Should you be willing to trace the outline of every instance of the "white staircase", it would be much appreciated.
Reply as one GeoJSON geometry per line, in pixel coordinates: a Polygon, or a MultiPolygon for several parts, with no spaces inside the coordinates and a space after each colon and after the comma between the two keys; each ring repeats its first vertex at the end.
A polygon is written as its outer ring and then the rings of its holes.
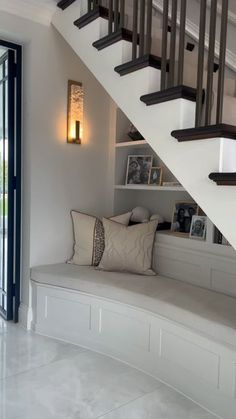
{"type": "Polygon", "coordinates": [[[219,137],[197,141],[179,142],[171,136],[171,131],[194,127],[195,109],[195,102],[182,98],[159,103],[148,107],[140,101],[140,96],[160,90],[160,70],[149,66],[121,77],[114,71],[115,67],[131,60],[131,42],[122,40],[99,51],[93,46],[93,42],[107,35],[107,20],[99,17],[79,30],[74,24],[74,21],[87,12],[86,7],[88,3],[84,0],[77,0],[63,11],[58,8],[53,18],[52,23],[78,55],[122,110],[147,140],[155,151],[188,192],[233,246],[236,250],[236,230],[235,226],[236,206],[236,187],[228,186],[217,186],[208,177],[211,172],[236,172],[236,142],[232,139],[219,137]]]}

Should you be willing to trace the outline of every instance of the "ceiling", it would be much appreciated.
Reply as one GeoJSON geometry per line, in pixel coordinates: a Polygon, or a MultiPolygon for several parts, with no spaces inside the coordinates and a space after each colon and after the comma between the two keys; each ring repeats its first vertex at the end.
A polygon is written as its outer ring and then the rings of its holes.
{"type": "Polygon", "coordinates": [[[5,11],[11,13],[30,19],[43,24],[50,24],[51,18],[56,8],[57,2],[59,0],[4,0],[0,0],[0,9],[5,11]]]}

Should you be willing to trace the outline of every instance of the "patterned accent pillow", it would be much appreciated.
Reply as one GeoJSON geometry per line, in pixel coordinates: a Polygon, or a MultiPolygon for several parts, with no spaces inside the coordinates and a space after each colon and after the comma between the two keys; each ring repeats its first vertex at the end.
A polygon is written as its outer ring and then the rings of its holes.
{"type": "Polygon", "coordinates": [[[103,224],[105,232],[105,249],[101,261],[98,268],[109,271],[124,271],[137,274],[150,275],[155,275],[155,272],[151,269],[152,265],[153,246],[154,244],[155,234],[158,222],[157,220],[152,221],[145,223],[134,225],[128,227],[108,219],[103,219],[103,224]]]}
{"type": "MultiPolygon", "coordinates": [[[[98,266],[101,260],[104,251],[105,243],[104,230],[102,221],[98,218],[93,216],[76,211],[71,211],[72,221],[73,221],[74,241],[74,253],[72,259],[68,263],[87,266],[98,266]]],[[[116,223],[122,223],[128,225],[130,219],[131,213],[127,213],[116,217],[111,218],[118,221],[116,223]]]]}

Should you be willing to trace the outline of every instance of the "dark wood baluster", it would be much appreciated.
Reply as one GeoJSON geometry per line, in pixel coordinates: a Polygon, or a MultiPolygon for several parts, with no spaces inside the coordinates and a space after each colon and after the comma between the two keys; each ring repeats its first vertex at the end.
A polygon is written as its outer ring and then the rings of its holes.
{"type": "Polygon", "coordinates": [[[119,0],[114,0],[114,30],[115,32],[118,31],[119,25],[119,0]]]}
{"type": "Polygon", "coordinates": [[[180,28],[179,47],[179,52],[178,71],[178,85],[182,85],[183,83],[184,69],[184,62],[185,42],[185,37],[186,17],[186,8],[187,4],[186,0],[181,0],[180,19],[180,28]]]}
{"type": "Polygon", "coordinates": [[[147,7],[146,26],[146,37],[145,50],[145,54],[150,54],[151,52],[152,34],[152,0],[147,0],[147,7]]]}
{"type": "Polygon", "coordinates": [[[173,87],[175,83],[175,63],[176,43],[176,36],[177,16],[178,0],[172,0],[171,19],[171,31],[170,52],[170,57],[169,74],[168,85],[169,87],[173,87]]]}
{"type": "Polygon", "coordinates": [[[108,19],[108,34],[110,35],[112,33],[113,27],[113,0],[109,0],[109,11],[108,16],[109,14],[108,19]]]}
{"type": "Polygon", "coordinates": [[[212,102],[212,94],[213,80],[214,68],[215,46],[215,38],[216,28],[217,6],[217,0],[211,0],[210,24],[209,46],[208,57],[208,67],[206,96],[206,106],[205,125],[209,125],[211,124],[212,102]]]}
{"type": "Polygon", "coordinates": [[[168,31],[168,20],[169,4],[169,0],[163,0],[163,18],[162,37],[162,48],[161,67],[161,90],[165,90],[166,86],[166,77],[167,57],[167,51],[168,31]]]}
{"type": "Polygon", "coordinates": [[[223,115],[224,90],[225,72],[226,51],[227,37],[228,12],[228,0],[222,0],[222,4],[221,27],[220,49],[219,66],[218,85],[217,102],[216,124],[222,123],[223,115]]]}
{"type": "Polygon", "coordinates": [[[138,20],[138,0],[133,0],[133,29],[132,46],[132,60],[135,60],[137,57],[137,38],[138,20]]]}
{"type": "Polygon", "coordinates": [[[89,13],[92,9],[92,0],[88,0],[88,11],[89,13]]]}
{"type": "Polygon", "coordinates": [[[200,11],[199,34],[199,40],[198,61],[197,84],[196,110],[195,122],[195,126],[198,127],[201,125],[202,112],[203,92],[203,82],[204,64],[205,42],[206,20],[206,15],[207,1],[205,0],[201,0],[200,11]]]}
{"type": "Polygon", "coordinates": [[[140,9],[139,32],[139,57],[141,57],[144,55],[144,51],[145,33],[145,0],[140,0],[140,9]]]}
{"type": "Polygon", "coordinates": [[[123,28],[124,27],[125,15],[125,0],[120,0],[120,28],[123,28]]]}

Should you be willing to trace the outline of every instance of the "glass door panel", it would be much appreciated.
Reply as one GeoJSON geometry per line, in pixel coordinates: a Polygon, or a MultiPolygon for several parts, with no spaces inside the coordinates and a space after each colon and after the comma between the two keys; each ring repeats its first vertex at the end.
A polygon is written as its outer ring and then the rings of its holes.
{"type": "Polygon", "coordinates": [[[13,51],[10,50],[0,57],[0,313],[7,319],[13,319],[13,287],[14,289],[13,281],[12,268],[9,264],[13,264],[13,241],[12,232],[14,228],[14,207],[14,182],[14,130],[15,119],[14,94],[14,73],[13,69],[15,56],[13,51]],[[12,228],[8,227],[12,224],[12,228]],[[9,200],[9,193],[11,197],[9,200]]]}

